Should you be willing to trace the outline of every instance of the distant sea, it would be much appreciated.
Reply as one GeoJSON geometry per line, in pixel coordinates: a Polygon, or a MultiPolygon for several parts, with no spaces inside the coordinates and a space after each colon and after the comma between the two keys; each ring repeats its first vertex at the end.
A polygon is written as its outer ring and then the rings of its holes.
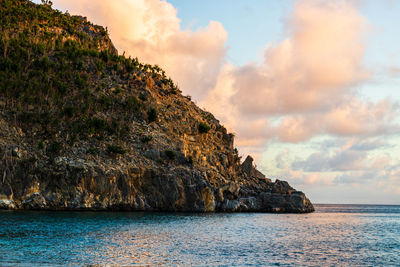
{"type": "Polygon", "coordinates": [[[218,213],[214,214],[129,213],[93,212],[22,212],[0,211],[0,266],[21,266],[86,265],[144,265],[148,264],[185,265],[225,265],[328,266],[400,266],[400,206],[364,205],[315,205],[317,212],[309,214],[218,213]]]}

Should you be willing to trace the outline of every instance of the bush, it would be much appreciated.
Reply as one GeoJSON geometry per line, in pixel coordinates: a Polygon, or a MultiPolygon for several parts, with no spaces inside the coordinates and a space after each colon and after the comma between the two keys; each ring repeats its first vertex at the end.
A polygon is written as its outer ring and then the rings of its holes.
{"type": "Polygon", "coordinates": [[[37,62],[38,66],[44,71],[47,72],[53,65],[53,64],[47,56],[44,56],[42,59],[37,62]]]}
{"type": "Polygon", "coordinates": [[[72,118],[76,112],[76,108],[71,106],[68,106],[64,108],[63,113],[63,114],[69,118],[72,118]]]}
{"type": "Polygon", "coordinates": [[[62,95],[63,95],[67,92],[68,88],[68,85],[67,84],[63,82],[58,80],[54,80],[54,82],[53,83],[58,92],[62,95]]]}
{"type": "Polygon", "coordinates": [[[47,150],[50,153],[54,154],[58,154],[61,150],[63,146],[61,142],[54,142],[52,143],[51,143],[47,150]]]}
{"type": "Polygon", "coordinates": [[[117,94],[124,92],[123,91],[119,86],[115,89],[114,94],[118,95],[117,94]]]}
{"type": "Polygon", "coordinates": [[[149,142],[154,138],[151,136],[144,136],[141,138],[141,142],[143,143],[147,143],[149,142]]]}
{"type": "Polygon", "coordinates": [[[85,75],[81,77],[80,74],[76,74],[75,81],[76,86],[80,89],[84,89],[87,85],[87,76],[85,76],[85,75]]]}
{"type": "Polygon", "coordinates": [[[87,151],[87,153],[94,155],[100,154],[99,153],[99,149],[95,147],[90,147],[87,151]]]}
{"type": "Polygon", "coordinates": [[[147,113],[149,122],[153,122],[157,120],[158,115],[157,114],[157,110],[154,108],[150,108],[147,113]]]}
{"type": "Polygon", "coordinates": [[[102,95],[99,99],[99,102],[103,108],[109,108],[112,104],[112,102],[110,98],[106,95],[102,95]]]}
{"type": "Polygon", "coordinates": [[[104,69],[104,65],[103,61],[98,61],[96,65],[97,71],[102,72],[104,69]]]}
{"type": "Polygon", "coordinates": [[[96,118],[96,117],[92,119],[91,119],[88,125],[90,125],[95,128],[94,129],[98,131],[102,131],[106,130],[108,125],[106,120],[100,118],[96,118]]]}
{"type": "Polygon", "coordinates": [[[111,154],[111,153],[116,154],[126,154],[127,151],[120,146],[118,145],[108,145],[107,148],[107,152],[111,154]]]}
{"type": "Polygon", "coordinates": [[[100,55],[99,56],[103,61],[107,63],[111,58],[111,54],[110,56],[109,52],[105,51],[101,51],[100,55]]]}
{"type": "Polygon", "coordinates": [[[211,129],[210,126],[203,122],[202,121],[199,125],[198,129],[200,133],[208,133],[210,130],[211,129]]]}
{"type": "Polygon", "coordinates": [[[45,143],[46,142],[43,141],[39,142],[38,147],[39,150],[41,150],[45,148],[45,143]]]}
{"type": "Polygon", "coordinates": [[[141,104],[137,98],[135,97],[128,97],[125,103],[126,108],[131,111],[138,111],[140,109],[141,105],[141,104]]]}
{"type": "Polygon", "coordinates": [[[166,150],[165,153],[166,157],[170,160],[174,160],[176,157],[176,152],[171,150],[166,150]]]}
{"type": "Polygon", "coordinates": [[[147,96],[143,94],[140,94],[139,99],[143,101],[143,102],[147,101],[147,96]]]}

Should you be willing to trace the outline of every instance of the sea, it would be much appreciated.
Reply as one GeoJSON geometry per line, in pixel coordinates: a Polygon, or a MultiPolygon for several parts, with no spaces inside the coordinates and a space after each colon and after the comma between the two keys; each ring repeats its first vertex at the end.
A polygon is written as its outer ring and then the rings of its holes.
{"type": "Polygon", "coordinates": [[[0,266],[81,266],[148,265],[245,266],[249,265],[262,266],[400,266],[400,206],[376,205],[321,205],[315,205],[316,212],[308,214],[229,213],[194,214],[190,213],[97,212],[78,212],[0,211],[0,266]]]}

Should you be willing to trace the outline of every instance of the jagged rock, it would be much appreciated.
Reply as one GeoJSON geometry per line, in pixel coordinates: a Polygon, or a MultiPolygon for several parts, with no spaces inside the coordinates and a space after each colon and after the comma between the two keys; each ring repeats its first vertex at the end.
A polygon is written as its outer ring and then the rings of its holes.
{"type": "Polygon", "coordinates": [[[252,178],[264,180],[271,182],[271,179],[264,177],[266,176],[259,171],[258,171],[253,164],[254,159],[249,155],[250,156],[247,156],[245,160],[242,164],[242,168],[243,172],[248,176],[246,177],[252,178]]]}
{"type": "Polygon", "coordinates": [[[35,193],[24,196],[21,200],[21,204],[24,209],[43,209],[47,206],[46,204],[46,200],[40,193],[36,192],[35,193]]]}
{"type": "Polygon", "coordinates": [[[10,17],[3,20],[0,48],[1,61],[0,86],[13,89],[0,90],[0,209],[90,210],[169,211],[209,212],[217,211],[232,212],[252,211],[263,212],[310,212],[314,210],[311,203],[302,192],[295,191],[287,182],[277,180],[273,182],[256,169],[250,156],[241,164],[234,146],[234,135],[229,133],[212,114],[197,107],[188,97],[184,97],[174,83],[157,67],[140,63],[136,60],[119,56],[104,28],[90,23],[85,17],[72,16],[54,11],[47,5],[37,5],[31,2],[19,0],[6,2],[0,0],[0,14],[10,17]],[[45,17],[52,18],[49,22],[40,20],[45,17]],[[199,127],[200,123],[205,124],[202,131],[199,127]],[[11,47],[8,41],[14,37],[11,47]],[[25,9],[19,12],[15,9],[25,9]]]}
{"type": "Polygon", "coordinates": [[[0,199],[0,209],[15,209],[16,207],[13,202],[13,200],[9,199],[0,199]]]}

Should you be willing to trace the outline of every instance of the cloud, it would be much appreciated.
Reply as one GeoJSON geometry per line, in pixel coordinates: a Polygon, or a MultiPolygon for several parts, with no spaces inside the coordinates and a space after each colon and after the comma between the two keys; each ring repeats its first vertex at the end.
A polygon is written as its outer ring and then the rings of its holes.
{"type": "Polygon", "coordinates": [[[285,145],[291,149],[283,148],[270,162],[278,165],[272,176],[281,179],[286,179],[297,188],[307,187],[306,191],[309,197],[315,201],[337,203],[341,201],[349,203],[383,203],[394,204],[398,203],[400,180],[400,170],[398,156],[392,148],[391,141],[374,138],[357,138],[331,137],[322,141],[313,141],[300,145],[285,145]],[[296,152],[306,149],[302,154],[296,152]],[[312,150],[306,150],[308,146],[312,150]],[[308,154],[305,158],[301,158],[308,154]]]}
{"type": "Polygon", "coordinates": [[[400,67],[394,66],[389,66],[388,68],[387,66],[387,70],[386,72],[392,77],[398,77],[400,74],[400,67]]]}
{"type": "Polygon", "coordinates": [[[98,24],[107,25],[112,39],[118,50],[134,57],[138,57],[141,61],[162,66],[166,71],[178,84],[184,93],[192,95],[194,99],[200,100],[206,96],[209,90],[215,87],[216,82],[225,58],[227,49],[225,45],[227,33],[220,22],[211,21],[207,27],[195,31],[180,28],[180,20],[177,16],[177,11],[169,2],[157,0],[122,0],[114,1],[92,0],[54,0],[55,6],[64,10],[68,10],[71,14],[84,14],[92,21],[98,24]]]}
{"type": "Polygon", "coordinates": [[[366,153],[361,152],[359,151],[347,150],[336,154],[333,156],[326,155],[326,153],[320,152],[314,153],[305,160],[301,161],[296,161],[292,163],[292,168],[295,170],[301,170],[307,172],[330,172],[334,171],[336,172],[341,171],[362,170],[366,167],[365,160],[366,153]]]}
{"type": "Polygon", "coordinates": [[[237,89],[233,101],[237,105],[246,113],[266,114],[275,115],[324,110],[341,102],[351,86],[366,80],[370,74],[364,69],[362,62],[365,50],[364,35],[368,25],[364,17],[359,14],[353,5],[346,1],[314,1],[306,0],[296,2],[291,18],[287,20],[286,25],[290,37],[278,44],[266,49],[264,63],[260,65],[251,64],[238,68],[235,72],[235,81],[234,85],[237,89]]]}
{"type": "Polygon", "coordinates": [[[304,0],[295,2],[292,13],[285,23],[286,31],[289,36],[281,42],[269,44],[264,52],[264,60],[261,64],[249,63],[243,66],[224,68],[219,77],[218,84],[202,103],[237,133],[240,146],[250,150],[249,146],[260,146],[272,141],[295,143],[306,141],[317,135],[352,136],[368,136],[390,134],[399,130],[391,123],[398,107],[388,100],[382,100],[376,103],[360,99],[356,90],[357,85],[367,82],[372,73],[364,67],[365,36],[370,28],[366,18],[361,15],[352,1],[332,1],[304,0]]]}
{"type": "MultiPolygon", "coordinates": [[[[390,169],[392,162],[391,157],[384,155],[378,155],[371,156],[371,152],[385,149],[393,146],[382,140],[370,138],[366,139],[357,137],[344,140],[343,138],[335,140],[338,145],[330,147],[324,144],[325,143],[320,144],[319,152],[314,152],[305,159],[296,160],[292,162],[291,167],[294,170],[300,170],[306,172],[344,172],[365,171],[374,172],[381,169],[390,169]]],[[[353,178],[356,177],[360,175],[353,175],[353,178]]],[[[348,173],[342,176],[347,177],[348,173]]]]}
{"type": "Polygon", "coordinates": [[[390,190],[391,185],[394,184],[390,181],[395,181],[399,176],[399,168],[394,168],[392,167],[388,169],[370,169],[343,173],[343,174],[336,176],[333,182],[336,184],[350,184],[354,185],[375,183],[382,187],[386,190],[390,190]]]}
{"type": "Polygon", "coordinates": [[[395,146],[389,144],[386,142],[382,140],[377,139],[373,140],[367,140],[369,139],[365,140],[362,140],[353,144],[352,143],[351,149],[357,151],[369,151],[373,150],[387,148],[391,148],[395,146]]]}
{"type": "Polygon", "coordinates": [[[393,120],[398,111],[398,107],[388,100],[383,100],[376,103],[370,102],[363,102],[355,97],[351,97],[345,102],[336,106],[325,112],[287,116],[284,118],[278,128],[278,136],[281,141],[286,142],[299,142],[307,140],[315,135],[322,134],[330,134],[338,136],[371,136],[391,134],[399,131],[398,126],[392,124],[393,120]]]}

